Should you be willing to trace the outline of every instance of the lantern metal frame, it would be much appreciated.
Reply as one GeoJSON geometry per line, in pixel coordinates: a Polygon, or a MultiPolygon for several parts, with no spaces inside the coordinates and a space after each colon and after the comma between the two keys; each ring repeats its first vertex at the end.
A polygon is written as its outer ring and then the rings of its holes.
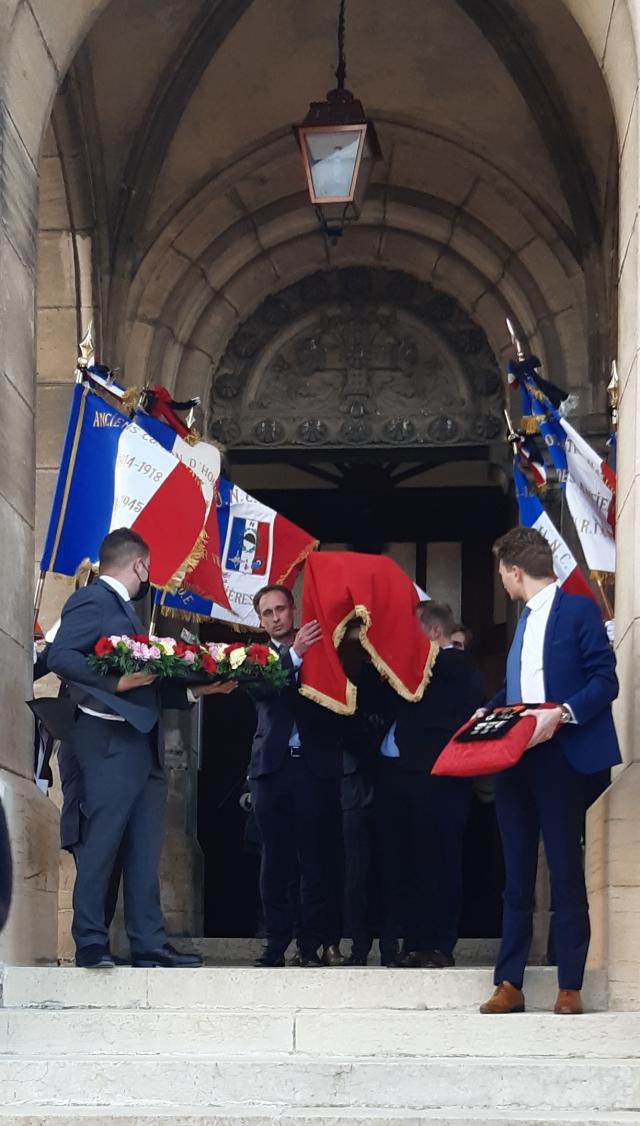
{"type": "MultiPolygon", "coordinates": [[[[338,59],[336,73],[337,87],[328,93],[324,102],[312,102],[307,115],[302,123],[293,127],[303,164],[310,201],[315,208],[323,233],[333,241],[342,235],[345,223],[359,217],[360,209],[357,199],[365,146],[369,144],[370,152],[368,159],[371,165],[383,157],[374,125],[366,116],[362,103],[345,87],[346,75],[346,58],[344,45],[345,29],[345,0],[340,0],[338,22],[338,59]],[[315,188],[307,138],[330,133],[359,133],[358,146],[350,183],[348,194],[328,196],[318,194],[315,188]],[[328,217],[322,208],[344,204],[341,215],[328,217]]],[[[368,175],[362,194],[368,183],[368,175]]]]}

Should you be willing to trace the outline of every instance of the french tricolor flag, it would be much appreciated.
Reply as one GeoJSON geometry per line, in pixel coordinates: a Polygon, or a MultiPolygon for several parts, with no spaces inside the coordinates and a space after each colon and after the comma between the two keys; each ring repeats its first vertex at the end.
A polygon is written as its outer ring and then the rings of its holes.
{"type": "Polygon", "coordinates": [[[588,597],[595,601],[593,593],[587,581],[584,577],[570,549],[558,531],[542,505],[537,495],[531,493],[524,475],[514,458],[513,476],[520,517],[520,522],[523,527],[533,527],[543,535],[550,545],[553,553],[554,570],[560,586],[566,593],[588,597]]]}
{"type": "Polygon", "coordinates": [[[150,547],[150,575],[152,583],[161,588],[174,587],[193,558],[200,541],[206,513],[206,502],[199,479],[169,450],[85,385],[75,384],[68,423],[41,562],[41,570],[74,576],[83,562],[97,563],[100,544],[107,532],[126,526],[140,534],[150,547]]]}
{"type": "Polygon", "coordinates": [[[167,423],[138,411],[135,416],[136,424],[173,455],[178,458],[199,481],[205,500],[205,514],[199,556],[192,561],[192,565],[185,574],[181,586],[223,607],[230,608],[221,573],[220,542],[218,523],[218,490],[221,461],[219,448],[203,440],[190,445],[167,423]]]}

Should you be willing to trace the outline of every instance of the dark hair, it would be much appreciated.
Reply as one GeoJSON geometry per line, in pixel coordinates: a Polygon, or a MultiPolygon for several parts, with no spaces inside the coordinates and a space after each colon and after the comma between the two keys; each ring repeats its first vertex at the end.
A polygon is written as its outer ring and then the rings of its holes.
{"type": "Polygon", "coordinates": [[[532,579],[555,578],[553,563],[553,552],[548,542],[542,534],[533,528],[518,527],[511,530],[499,538],[493,545],[493,552],[499,564],[501,562],[507,567],[518,566],[532,579]]]}
{"type": "Polygon", "coordinates": [[[260,589],[254,596],[253,601],[254,610],[259,617],[260,615],[260,602],[263,596],[273,592],[282,593],[287,599],[292,607],[294,604],[294,598],[290,589],[282,584],[268,584],[260,589]]]}
{"type": "Polygon", "coordinates": [[[446,636],[450,637],[455,625],[455,620],[451,608],[445,603],[440,603],[430,600],[420,607],[420,611],[422,622],[427,627],[438,625],[446,636]]]}
{"type": "Polygon", "coordinates": [[[99,551],[99,562],[100,570],[107,568],[124,564],[133,558],[149,554],[149,548],[146,542],[137,533],[125,528],[120,528],[108,534],[102,541],[99,551]]]}

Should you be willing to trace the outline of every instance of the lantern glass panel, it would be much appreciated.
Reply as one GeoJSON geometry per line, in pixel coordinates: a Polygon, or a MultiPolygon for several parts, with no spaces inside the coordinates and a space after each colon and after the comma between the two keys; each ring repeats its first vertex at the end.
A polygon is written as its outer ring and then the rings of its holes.
{"type": "Polygon", "coordinates": [[[312,186],[316,202],[327,200],[339,200],[348,201],[353,197],[354,187],[354,174],[357,169],[359,155],[363,138],[363,128],[347,129],[343,128],[338,130],[305,131],[304,137],[312,186]]]}

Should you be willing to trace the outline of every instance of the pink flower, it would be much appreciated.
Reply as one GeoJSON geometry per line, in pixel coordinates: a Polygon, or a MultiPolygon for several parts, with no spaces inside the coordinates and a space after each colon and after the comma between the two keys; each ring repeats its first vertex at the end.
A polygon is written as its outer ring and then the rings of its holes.
{"type": "Polygon", "coordinates": [[[157,660],[161,658],[161,653],[160,649],[156,646],[152,645],[149,649],[149,657],[153,660],[157,660]]]}
{"type": "Polygon", "coordinates": [[[187,664],[191,665],[195,662],[196,654],[192,651],[187,649],[183,655],[182,660],[187,664]]]}

